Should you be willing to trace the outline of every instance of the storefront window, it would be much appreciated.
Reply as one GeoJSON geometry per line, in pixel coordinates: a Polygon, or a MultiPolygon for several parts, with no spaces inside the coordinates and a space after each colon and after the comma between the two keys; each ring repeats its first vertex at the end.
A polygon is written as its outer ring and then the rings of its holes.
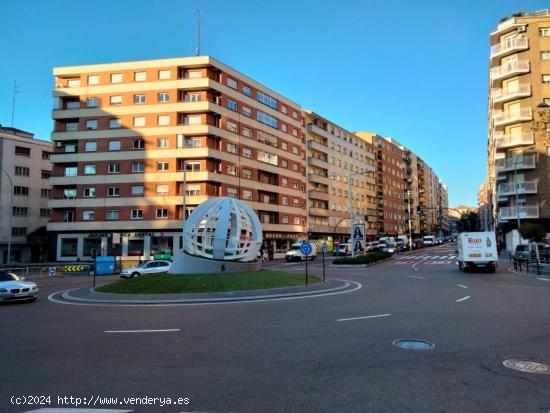
{"type": "Polygon", "coordinates": [[[107,255],[110,256],[121,256],[122,254],[122,243],[114,244],[112,242],[112,238],[108,238],[108,244],[107,255]]]}
{"type": "Polygon", "coordinates": [[[83,255],[86,256],[91,256],[91,249],[95,247],[98,257],[101,253],[101,238],[86,238],[84,239],[83,250],[83,255]]]}
{"type": "Polygon", "coordinates": [[[172,255],[173,247],[173,239],[170,235],[169,237],[151,237],[151,255],[153,256],[156,254],[168,254],[172,255]]]}
{"type": "Polygon", "coordinates": [[[142,239],[130,239],[132,240],[128,240],[128,256],[143,256],[144,254],[144,240],[142,239]]]}
{"type": "Polygon", "coordinates": [[[76,238],[63,238],[61,241],[61,256],[77,256],[77,251],[78,239],[76,238]]]}

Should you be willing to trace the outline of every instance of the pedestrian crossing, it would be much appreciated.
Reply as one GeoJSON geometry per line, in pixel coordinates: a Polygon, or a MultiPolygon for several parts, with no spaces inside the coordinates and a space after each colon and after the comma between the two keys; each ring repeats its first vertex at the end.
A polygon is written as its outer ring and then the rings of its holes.
{"type": "Polygon", "coordinates": [[[449,255],[435,255],[425,254],[421,254],[419,255],[412,255],[404,256],[396,258],[398,260],[415,260],[419,261],[424,260],[451,260],[457,257],[453,254],[449,255]]]}

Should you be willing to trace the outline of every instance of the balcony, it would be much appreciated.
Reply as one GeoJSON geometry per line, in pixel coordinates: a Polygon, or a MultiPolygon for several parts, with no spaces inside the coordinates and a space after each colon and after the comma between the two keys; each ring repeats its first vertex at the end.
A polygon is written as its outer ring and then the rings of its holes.
{"type": "Polygon", "coordinates": [[[538,192],[537,187],[537,182],[531,181],[524,182],[519,182],[514,185],[514,183],[506,183],[498,185],[498,197],[508,196],[517,194],[521,195],[522,194],[535,194],[538,192]]]}
{"type": "Polygon", "coordinates": [[[490,69],[490,76],[491,80],[496,80],[501,79],[515,75],[524,74],[530,72],[530,62],[526,60],[519,60],[508,63],[504,66],[498,66],[490,69]]]}
{"type": "Polygon", "coordinates": [[[514,147],[529,145],[534,145],[534,134],[531,132],[524,132],[518,135],[507,135],[503,133],[495,133],[494,138],[497,149],[506,149],[514,147]]]}
{"type": "Polygon", "coordinates": [[[312,216],[328,217],[329,215],[329,210],[327,209],[319,208],[315,208],[311,207],[313,208],[309,208],[309,215],[312,216]]]}
{"type": "Polygon", "coordinates": [[[536,165],[535,155],[525,155],[521,157],[509,159],[498,159],[496,162],[496,169],[497,173],[509,172],[510,171],[518,170],[535,169],[536,165]]]}
{"type": "Polygon", "coordinates": [[[516,88],[505,89],[499,88],[495,88],[491,89],[491,97],[493,104],[515,99],[525,97],[531,96],[531,85],[527,84],[521,84],[516,88]]]}
{"type": "Polygon", "coordinates": [[[310,190],[309,193],[309,198],[312,199],[327,201],[329,200],[329,195],[328,193],[314,190],[310,190]]]}
{"type": "Polygon", "coordinates": [[[313,157],[309,157],[308,160],[308,165],[313,166],[314,166],[325,169],[329,169],[329,165],[327,161],[313,157]]]}
{"type": "Polygon", "coordinates": [[[525,50],[529,48],[528,38],[523,36],[518,35],[507,39],[500,43],[492,46],[490,56],[492,58],[505,55],[509,53],[514,52],[525,50]]]}
{"type": "Polygon", "coordinates": [[[308,181],[312,183],[316,183],[326,185],[330,185],[331,182],[329,178],[312,173],[308,174],[308,181]]]}
{"type": "Polygon", "coordinates": [[[493,117],[493,126],[499,126],[516,123],[517,122],[530,121],[533,117],[531,108],[520,108],[519,110],[509,111],[503,111],[499,110],[494,112],[493,117]]]}
{"type": "Polygon", "coordinates": [[[519,219],[539,218],[539,206],[523,206],[518,208],[514,206],[512,207],[504,207],[500,208],[498,216],[500,221],[521,218],[519,219]]]}
{"type": "Polygon", "coordinates": [[[326,153],[328,152],[328,147],[325,145],[321,143],[317,142],[313,140],[309,140],[308,143],[308,148],[316,150],[321,152],[326,153]]]}
{"type": "Polygon", "coordinates": [[[326,130],[312,123],[311,123],[307,125],[307,132],[313,133],[319,136],[328,139],[330,139],[334,137],[326,130]]]}

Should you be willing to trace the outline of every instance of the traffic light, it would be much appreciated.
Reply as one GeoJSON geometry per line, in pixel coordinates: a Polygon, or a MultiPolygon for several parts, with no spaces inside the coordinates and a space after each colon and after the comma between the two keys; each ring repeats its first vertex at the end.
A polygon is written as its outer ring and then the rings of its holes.
{"type": "Polygon", "coordinates": [[[416,208],[416,213],[417,215],[421,215],[422,213],[421,207],[419,204],[416,208]]]}

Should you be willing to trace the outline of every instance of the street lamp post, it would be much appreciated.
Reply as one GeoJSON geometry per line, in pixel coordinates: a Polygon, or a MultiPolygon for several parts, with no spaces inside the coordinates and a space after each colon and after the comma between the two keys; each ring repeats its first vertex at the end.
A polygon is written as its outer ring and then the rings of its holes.
{"type": "Polygon", "coordinates": [[[10,183],[10,203],[8,215],[9,217],[8,223],[9,221],[8,235],[8,239],[7,262],[7,266],[10,266],[11,254],[12,229],[13,204],[13,182],[9,174],[8,174],[2,167],[1,172],[5,173],[10,183]]]}
{"type": "MultiPolygon", "coordinates": [[[[519,200],[518,188],[517,177],[517,166],[519,159],[520,154],[517,154],[515,158],[514,165],[514,175],[515,197],[516,214],[517,218],[517,224],[518,234],[519,232],[520,225],[520,221],[519,200]]],[[[521,159],[521,160],[523,164],[523,159],[521,159]]]]}
{"type": "MultiPolygon", "coordinates": [[[[182,244],[183,244],[185,239],[185,235],[184,230],[185,232],[186,211],[186,196],[187,182],[186,178],[187,166],[187,161],[183,161],[183,186],[182,190],[183,198],[183,208],[182,212],[183,212],[182,234],[182,244]]],[[[181,247],[183,251],[183,245],[181,247]]]]}

